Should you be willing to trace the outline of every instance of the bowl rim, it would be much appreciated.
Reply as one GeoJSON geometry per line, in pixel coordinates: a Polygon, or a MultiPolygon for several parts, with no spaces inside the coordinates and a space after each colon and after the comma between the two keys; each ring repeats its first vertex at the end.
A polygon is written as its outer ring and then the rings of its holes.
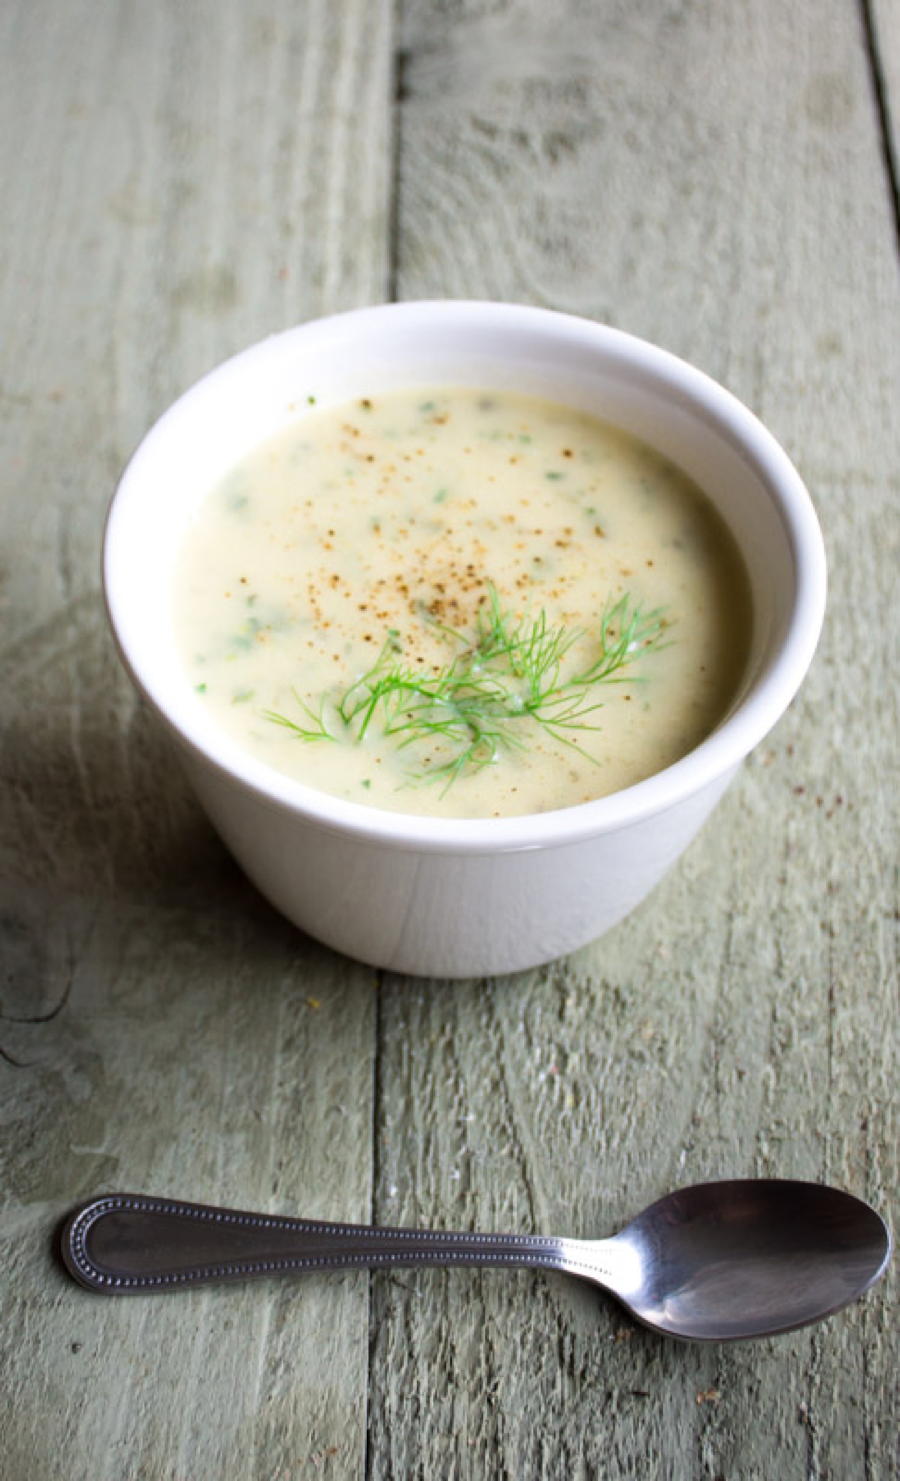
{"type": "Polygon", "coordinates": [[[191,385],[147,431],[126,466],[109,505],[103,540],[103,590],[107,613],[121,658],[136,687],[188,753],[276,810],[290,812],[310,825],[364,841],[427,852],[489,853],[567,845],[605,834],[665,812],[734,770],[775,724],[795,696],[812,659],[824,619],[826,584],[825,545],[810,495],[785,451],[749,408],[710,376],[663,348],[618,329],[569,314],[532,306],[463,299],[380,304],[313,319],[265,338],[225,360],[191,385]],[[449,818],[390,811],[333,796],[259,762],[200,713],[183,715],[164,684],[145,675],[129,612],[129,582],[119,554],[125,511],[140,480],[147,449],[155,446],[190,414],[190,401],[251,371],[260,358],[336,326],[365,331],[423,318],[470,323],[475,328],[529,327],[597,350],[602,356],[648,370],[730,442],[765,485],[782,524],[794,571],[794,596],[780,643],[751,687],[721,724],[684,757],[632,786],[594,800],[546,812],[499,818],[449,818]]]}

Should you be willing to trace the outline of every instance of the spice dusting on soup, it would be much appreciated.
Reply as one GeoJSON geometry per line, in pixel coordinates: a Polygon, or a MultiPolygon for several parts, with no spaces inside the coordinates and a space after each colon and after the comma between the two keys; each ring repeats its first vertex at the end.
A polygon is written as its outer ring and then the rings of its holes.
{"type": "Polygon", "coordinates": [[[313,410],[244,460],[203,500],[187,540],[177,575],[176,617],[183,653],[199,698],[223,729],[261,761],[330,793],[394,811],[460,817],[508,816],[571,806],[631,785],[679,759],[716,726],[736,693],[749,646],[750,608],[746,576],[733,541],[708,501],[682,473],[644,444],[580,412],[519,394],[444,388],[375,394],[338,407],[313,410]]]}

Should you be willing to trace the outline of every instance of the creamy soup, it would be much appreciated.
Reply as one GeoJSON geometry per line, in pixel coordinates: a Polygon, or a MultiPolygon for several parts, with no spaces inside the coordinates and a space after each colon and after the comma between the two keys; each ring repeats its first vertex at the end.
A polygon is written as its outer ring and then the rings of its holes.
{"type": "Polygon", "coordinates": [[[376,394],[324,410],[311,405],[296,423],[247,457],[202,501],[187,538],[176,579],[176,620],[180,643],[198,698],[219,726],[262,762],[338,797],[397,811],[458,817],[499,817],[572,806],[631,785],[681,758],[717,725],[735,695],[747,654],[751,617],[746,576],[733,541],[707,499],[683,474],[647,446],[586,414],[515,393],[440,388],[376,394]]]}

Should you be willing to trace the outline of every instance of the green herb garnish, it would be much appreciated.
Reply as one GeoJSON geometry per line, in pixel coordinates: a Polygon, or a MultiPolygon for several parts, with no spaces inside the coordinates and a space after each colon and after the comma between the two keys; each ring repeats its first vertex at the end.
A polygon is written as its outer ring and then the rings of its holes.
{"type": "Polygon", "coordinates": [[[627,594],[606,608],[595,636],[596,655],[586,667],[564,675],[564,661],[574,644],[591,636],[582,630],[551,626],[543,609],[536,618],[516,619],[502,609],[496,588],[488,584],[488,598],[477,614],[475,638],[435,622],[434,627],[459,650],[447,665],[430,675],[403,660],[399,634],[392,629],[374,665],[340,695],[323,697],[316,712],[295,692],[306,723],[266,710],[266,717],[308,742],[324,740],[362,742],[374,724],[402,750],[413,746],[452,753],[445,762],[426,756],[410,765],[410,781],[442,781],[446,790],[460,775],[473,773],[498,760],[502,753],[526,749],[529,727],[536,725],[556,740],[594,761],[569,732],[598,730],[592,718],[604,705],[596,693],[602,684],[637,681],[627,669],[648,651],[661,648],[666,623],[660,610],[645,613],[627,594]]]}

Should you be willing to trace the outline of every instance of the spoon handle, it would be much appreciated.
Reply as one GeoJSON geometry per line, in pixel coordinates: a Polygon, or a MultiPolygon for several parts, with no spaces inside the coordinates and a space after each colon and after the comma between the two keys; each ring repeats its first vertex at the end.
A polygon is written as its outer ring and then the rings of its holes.
{"type": "Polygon", "coordinates": [[[100,1197],[76,1209],[63,1227],[60,1251],[71,1276],[92,1290],[114,1295],[189,1286],[205,1282],[321,1270],[396,1265],[454,1265],[567,1267],[562,1240],[537,1236],[413,1230],[301,1220],[122,1193],[100,1197]]]}

